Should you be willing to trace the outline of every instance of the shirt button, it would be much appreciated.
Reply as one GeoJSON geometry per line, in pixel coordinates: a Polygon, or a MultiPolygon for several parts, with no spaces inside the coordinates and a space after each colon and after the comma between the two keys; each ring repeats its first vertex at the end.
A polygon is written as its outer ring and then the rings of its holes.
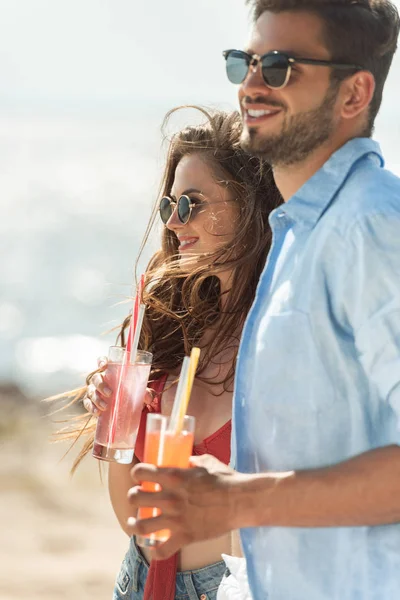
{"type": "Polygon", "coordinates": [[[207,600],[207,595],[205,594],[201,594],[200,599],[201,600],[207,600]]]}
{"type": "Polygon", "coordinates": [[[288,224],[289,220],[290,220],[288,216],[284,211],[280,211],[277,215],[277,219],[278,219],[277,223],[282,226],[282,225],[284,226],[288,224]]]}

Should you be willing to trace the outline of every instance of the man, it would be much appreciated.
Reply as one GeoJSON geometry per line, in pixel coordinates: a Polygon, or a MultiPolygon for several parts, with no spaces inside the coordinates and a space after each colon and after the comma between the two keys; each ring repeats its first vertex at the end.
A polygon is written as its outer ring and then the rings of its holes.
{"type": "Polygon", "coordinates": [[[237,471],[230,470],[209,457],[195,459],[189,472],[138,465],[131,473],[136,485],[147,479],[161,484],[162,491],[150,496],[136,487],[131,490],[132,506],[157,505],[163,515],[146,521],[132,521],[132,532],[141,534],[164,528],[171,529],[171,539],[155,551],[155,558],[164,558],[189,542],[209,538],[240,527],[252,593],[255,600],[397,600],[400,593],[400,181],[384,169],[379,147],[370,137],[397,42],[399,23],[397,11],[388,0],[333,1],[255,0],[254,4],[254,29],[246,52],[226,52],[228,78],[241,85],[239,95],[244,124],[243,145],[271,162],[277,184],[287,204],[273,212],[271,219],[274,241],[242,339],[235,386],[233,458],[237,471]]]}

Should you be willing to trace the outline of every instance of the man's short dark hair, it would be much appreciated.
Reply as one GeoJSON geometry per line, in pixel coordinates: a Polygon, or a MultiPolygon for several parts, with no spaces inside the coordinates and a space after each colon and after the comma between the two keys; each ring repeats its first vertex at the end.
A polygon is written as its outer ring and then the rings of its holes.
{"type": "MultiPolygon", "coordinates": [[[[389,0],[246,0],[253,10],[254,22],[258,19],[263,12],[268,11],[275,13],[286,11],[306,12],[313,13],[323,21],[325,42],[327,48],[331,55],[332,60],[360,65],[364,69],[371,72],[375,79],[375,92],[369,108],[369,120],[366,134],[371,135],[375,119],[381,105],[383,89],[397,46],[397,40],[399,32],[399,16],[396,6],[389,0]]],[[[346,77],[346,73],[333,70],[332,77],[339,80],[346,77]]]]}

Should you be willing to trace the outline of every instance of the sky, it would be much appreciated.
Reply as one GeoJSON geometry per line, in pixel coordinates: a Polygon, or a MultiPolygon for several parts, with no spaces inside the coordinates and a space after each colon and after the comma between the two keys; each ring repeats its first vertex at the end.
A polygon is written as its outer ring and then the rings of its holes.
{"type": "MultiPolygon", "coordinates": [[[[0,114],[27,114],[43,116],[78,114],[123,117],[136,113],[156,115],[161,121],[163,113],[176,104],[191,103],[215,104],[236,107],[236,87],[229,84],[225,76],[222,50],[231,47],[242,47],[248,37],[250,18],[244,0],[157,0],[141,2],[137,0],[0,0],[0,114]]],[[[386,136],[385,115],[396,111],[400,81],[400,57],[397,55],[387,84],[383,108],[378,119],[378,127],[383,123],[386,136]]],[[[394,128],[390,122],[389,134],[394,128]]]]}
{"type": "Polygon", "coordinates": [[[235,101],[235,91],[225,78],[222,50],[228,47],[242,45],[247,35],[248,12],[242,0],[202,0],[198,2],[179,0],[141,2],[134,0],[1,0],[0,41],[0,107],[25,110],[72,111],[116,109],[127,110],[134,105],[137,110],[146,110],[150,107],[181,102],[235,101]]]}

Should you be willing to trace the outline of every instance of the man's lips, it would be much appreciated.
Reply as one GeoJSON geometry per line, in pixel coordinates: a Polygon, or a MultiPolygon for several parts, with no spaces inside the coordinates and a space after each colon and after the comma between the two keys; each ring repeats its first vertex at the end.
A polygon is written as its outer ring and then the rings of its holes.
{"type": "Polygon", "coordinates": [[[244,121],[248,124],[257,124],[264,121],[268,120],[272,118],[282,111],[282,107],[270,107],[263,105],[255,105],[251,106],[247,105],[242,106],[243,111],[243,115],[244,121]]]}

